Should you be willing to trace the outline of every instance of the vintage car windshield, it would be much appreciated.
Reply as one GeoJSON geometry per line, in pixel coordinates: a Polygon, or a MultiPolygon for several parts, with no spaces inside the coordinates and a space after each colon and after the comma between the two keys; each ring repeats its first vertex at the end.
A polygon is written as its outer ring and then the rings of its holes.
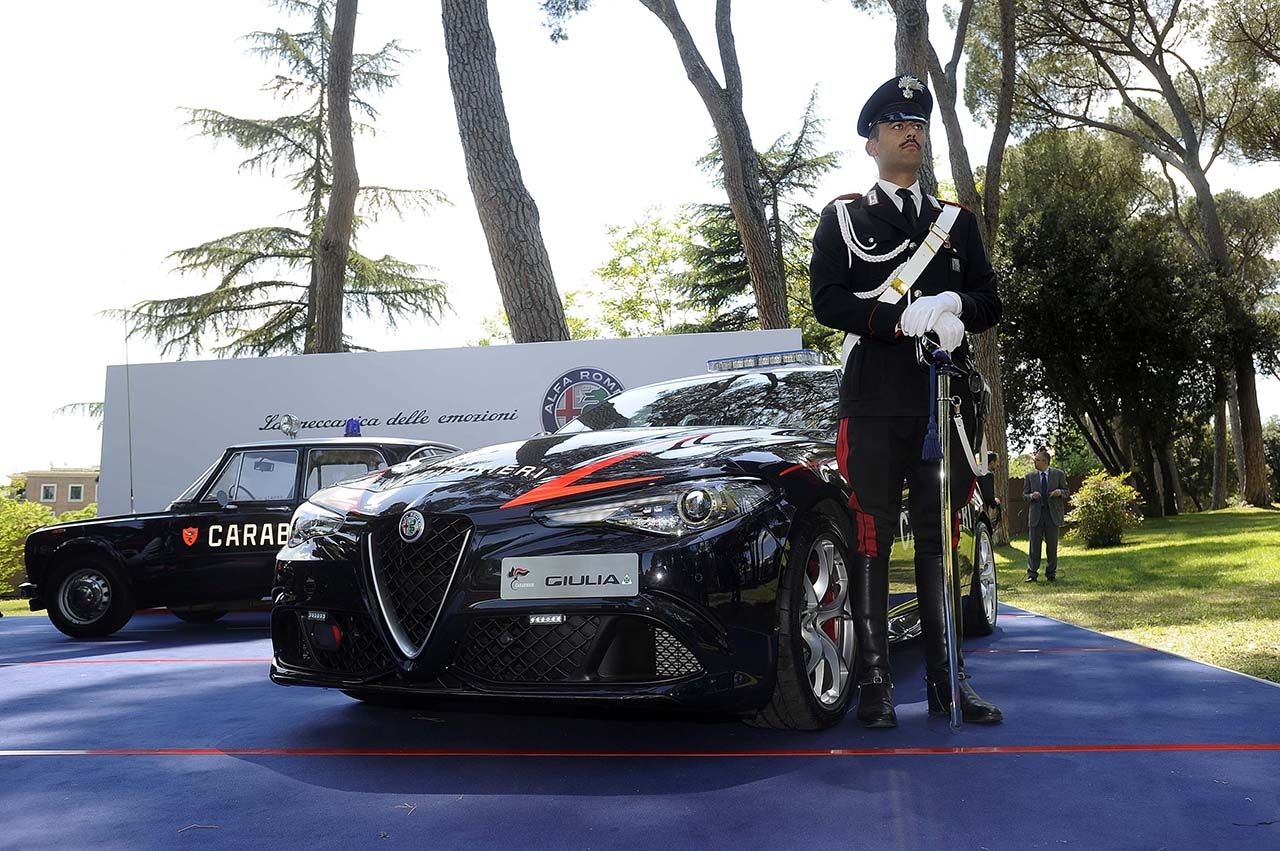
{"type": "Polygon", "coordinates": [[[207,468],[179,495],[173,501],[173,503],[182,503],[194,501],[199,490],[219,463],[221,459],[212,464],[207,468]]]}
{"type": "Polygon", "coordinates": [[[828,369],[718,374],[700,376],[627,390],[591,407],[560,429],[560,433],[621,428],[695,426],[763,426],[828,431],[834,428],[838,414],[838,385],[835,371],[828,369]]]}

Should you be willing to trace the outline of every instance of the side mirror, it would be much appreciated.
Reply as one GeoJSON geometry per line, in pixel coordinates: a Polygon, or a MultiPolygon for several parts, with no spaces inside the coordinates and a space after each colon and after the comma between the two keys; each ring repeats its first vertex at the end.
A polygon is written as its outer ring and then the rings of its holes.
{"type": "Polygon", "coordinates": [[[220,489],[216,492],[215,497],[220,507],[225,508],[227,507],[230,501],[229,496],[226,490],[220,489]]]}

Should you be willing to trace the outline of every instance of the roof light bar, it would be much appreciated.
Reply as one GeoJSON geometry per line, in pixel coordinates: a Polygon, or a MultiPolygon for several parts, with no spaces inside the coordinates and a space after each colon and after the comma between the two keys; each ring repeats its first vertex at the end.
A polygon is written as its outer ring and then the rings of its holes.
{"type": "Polygon", "coordinates": [[[715,359],[707,360],[707,370],[711,372],[728,371],[766,367],[801,365],[817,366],[823,364],[822,355],[814,350],[803,349],[715,359]]]}

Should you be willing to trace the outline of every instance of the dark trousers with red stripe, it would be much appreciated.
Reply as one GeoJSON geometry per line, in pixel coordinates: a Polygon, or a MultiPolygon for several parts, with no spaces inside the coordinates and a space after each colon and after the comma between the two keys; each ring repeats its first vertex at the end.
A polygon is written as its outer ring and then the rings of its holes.
{"type": "MultiPolygon", "coordinates": [[[[940,527],[941,497],[939,482],[940,462],[920,459],[928,424],[927,417],[858,417],[841,419],[837,439],[837,457],[841,472],[851,488],[850,505],[855,531],[855,569],[851,577],[854,593],[855,623],[860,645],[860,668],[887,671],[887,606],[889,553],[899,529],[904,483],[907,489],[907,507],[915,548],[914,564],[920,609],[927,672],[946,671],[944,587],[941,577],[942,536],[940,527]]],[[[950,547],[959,546],[959,511],[971,497],[976,481],[961,449],[953,443],[950,476],[952,508],[950,547]]]]}

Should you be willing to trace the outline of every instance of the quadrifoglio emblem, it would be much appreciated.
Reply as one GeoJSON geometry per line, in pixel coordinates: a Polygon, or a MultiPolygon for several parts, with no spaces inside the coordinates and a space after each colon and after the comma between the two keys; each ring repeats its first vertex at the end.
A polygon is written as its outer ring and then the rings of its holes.
{"type": "Polygon", "coordinates": [[[424,516],[417,510],[409,510],[404,513],[400,519],[398,528],[400,536],[405,542],[410,543],[417,541],[424,533],[426,524],[424,516]]]}

